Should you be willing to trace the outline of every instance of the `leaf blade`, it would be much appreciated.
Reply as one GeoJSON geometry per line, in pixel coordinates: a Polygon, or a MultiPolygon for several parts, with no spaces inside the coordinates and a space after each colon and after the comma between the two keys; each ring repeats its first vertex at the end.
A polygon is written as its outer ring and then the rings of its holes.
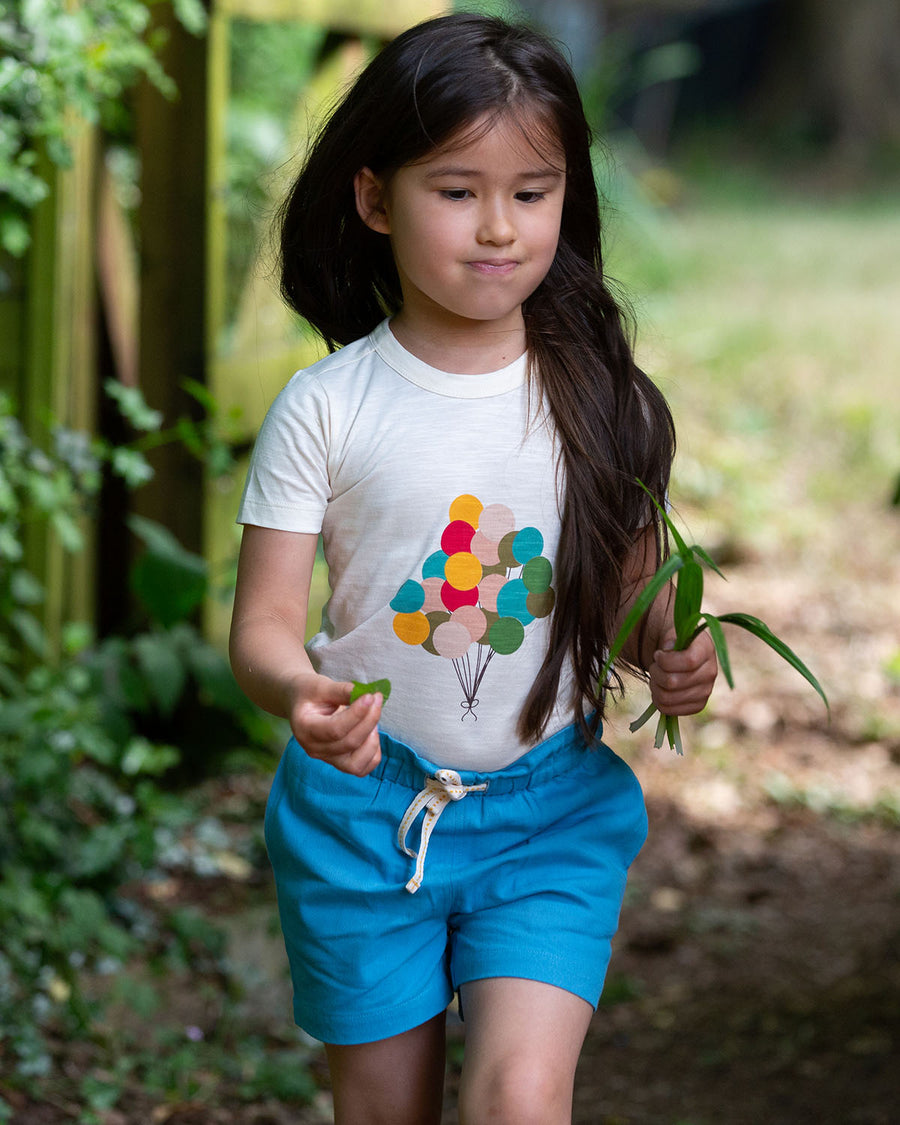
{"type": "Polygon", "coordinates": [[[671,555],[660,567],[638,596],[631,608],[611,645],[606,661],[600,673],[601,687],[605,685],[610,669],[639,621],[663,588],[683,565],[683,561],[679,555],[671,555]]]}
{"type": "Polygon", "coordinates": [[[709,629],[721,670],[730,688],[735,688],[725,634],[721,626],[720,619],[711,614],[703,614],[703,620],[709,629]]]}
{"type": "Polygon", "coordinates": [[[783,641],[761,620],[741,611],[719,615],[719,622],[735,625],[744,629],[764,642],[804,677],[820,696],[830,712],[827,696],[813,673],[788,645],[783,641]]]}

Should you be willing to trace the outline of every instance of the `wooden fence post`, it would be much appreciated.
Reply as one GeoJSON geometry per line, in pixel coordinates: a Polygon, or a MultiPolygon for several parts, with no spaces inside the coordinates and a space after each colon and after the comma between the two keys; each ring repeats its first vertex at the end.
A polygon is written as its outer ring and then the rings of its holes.
{"type": "MultiPolygon", "coordinates": [[[[161,411],[168,426],[181,416],[199,416],[197,405],[182,388],[185,378],[206,383],[206,306],[205,289],[207,174],[207,122],[206,118],[207,46],[205,39],[191,35],[177,21],[169,4],[155,9],[157,19],[169,36],[160,61],[177,86],[178,94],[170,101],[147,82],[140,89],[137,101],[137,139],[142,158],[141,201],[139,210],[140,282],[139,326],[140,348],[139,383],[148,404],[161,411]]],[[[150,454],[156,477],[135,495],[135,507],[142,515],[165,524],[189,550],[203,550],[203,466],[178,443],[169,443],[150,454]]]]}

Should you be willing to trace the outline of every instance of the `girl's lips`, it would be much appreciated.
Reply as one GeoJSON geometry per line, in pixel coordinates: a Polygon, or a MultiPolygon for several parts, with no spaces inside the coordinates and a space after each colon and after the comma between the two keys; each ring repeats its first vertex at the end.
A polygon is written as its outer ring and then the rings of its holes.
{"type": "Polygon", "coordinates": [[[477,272],[488,275],[502,275],[512,272],[517,266],[517,261],[509,259],[497,259],[495,260],[474,260],[468,262],[469,267],[477,272]]]}

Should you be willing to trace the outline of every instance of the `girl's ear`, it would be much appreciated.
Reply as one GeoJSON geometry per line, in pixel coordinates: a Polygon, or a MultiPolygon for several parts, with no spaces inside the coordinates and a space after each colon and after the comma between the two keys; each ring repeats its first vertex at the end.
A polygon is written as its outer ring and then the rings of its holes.
{"type": "Polygon", "coordinates": [[[390,234],[390,227],[385,200],[385,186],[383,180],[372,172],[367,166],[357,172],[354,178],[354,186],[357,211],[364,223],[371,229],[379,233],[390,234]]]}

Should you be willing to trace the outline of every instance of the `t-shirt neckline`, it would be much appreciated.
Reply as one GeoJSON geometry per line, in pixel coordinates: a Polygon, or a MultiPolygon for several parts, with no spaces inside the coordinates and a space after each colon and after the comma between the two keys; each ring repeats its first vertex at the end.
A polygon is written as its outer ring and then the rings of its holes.
{"type": "Polygon", "coordinates": [[[459,399],[475,399],[492,397],[506,393],[522,386],[526,382],[527,366],[527,352],[499,370],[480,374],[462,374],[443,371],[426,363],[407,350],[395,337],[386,318],[373,332],[371,339],[377,353],[392,369],[409,382],[425,390],[459,399]]]}

